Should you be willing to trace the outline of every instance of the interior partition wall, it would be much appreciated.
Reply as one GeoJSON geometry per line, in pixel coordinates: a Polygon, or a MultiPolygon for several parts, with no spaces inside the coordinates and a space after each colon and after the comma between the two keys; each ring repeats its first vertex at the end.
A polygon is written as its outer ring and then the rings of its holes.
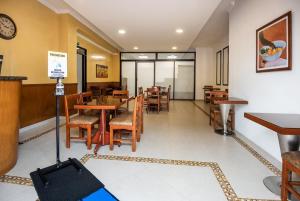
{"type": "Polygon", "coordinates": [[[154,86],[162,86],[166,87],[171,86],[170,98],[177,100],[195,100],[195,52],[149,52],[145,53],[127,52],[122,52],[120,56],[121,70],[121,82],[122,88],[127,88],[131,96],[137,95],[138,87],[143,87],[144,91],[147,88],[154,86]]]}

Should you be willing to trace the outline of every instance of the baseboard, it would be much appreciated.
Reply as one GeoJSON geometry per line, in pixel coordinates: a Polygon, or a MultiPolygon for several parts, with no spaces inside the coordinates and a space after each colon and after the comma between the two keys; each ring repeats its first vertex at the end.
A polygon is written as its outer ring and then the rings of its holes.
{"type": "Polygon", "coordinates": [[[238,131],[234,131],[237,137],[238,137],[248,144],[250,146],[262,156],[270,162],[275,166],[281,170],[282,168],[282,162],[278,160],[267,152],[261,148],[252,141],[245,136],[239,132],[238,131]]]}

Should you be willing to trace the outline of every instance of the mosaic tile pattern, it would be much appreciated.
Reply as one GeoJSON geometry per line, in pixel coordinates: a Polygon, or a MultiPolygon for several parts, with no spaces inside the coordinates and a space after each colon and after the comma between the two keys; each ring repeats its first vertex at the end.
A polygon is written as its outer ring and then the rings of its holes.
{"type": "MultiPolygon", "coordinates": [[[[56,127],[49,129],[39,134],[23,140],[18,143],[21,145],[25,143],[29,142],[38,138],[42,136],[47,134],[56,129],[56,127]]],[[[60,127],[65,126],[65,124],[61,124],[63,125],[60,125],[60,127]]]]}
{"type": "MultiPolygon", "coordinates": [[[[111,160],[135,162],[151,163],[172,165],[181,166],[187,166],[206,167],[210,167],[213,172],[222,190],[228,201],[279,201],[277,200],[256,199],[250,198],[239,198],[230,184],[217,162],[204,162],[184,160],[159,159],[155,158],[137,157],[122,156],[106,155],[101,155],[85,154],[79,161],[84,164],[90,159],[111,160]]],[[[32,182],[33,181],[29,178],[14,176],[5,175],[0,177],[0,182],[15,184],[29,186],[33,186],[32,182]]]]}
{"type": "Polygon", "coordinates": [[[270,162],[262,156],[250,146],[245,142],[241,139],[235,135],[233,135],[232,138],[234,139],[243,147],[248,151],[257,159],[263,164],[272,172],[277,176],[281,176],[281,171],[270,162]]]}
{"type": "Polygon", "coordinates": [[[0,182],[14,184],[29,186],[33,186],[32,180],[29,178],[22,177],[16,176],[2,175],[4,176],[0,176],[0,182]]]}

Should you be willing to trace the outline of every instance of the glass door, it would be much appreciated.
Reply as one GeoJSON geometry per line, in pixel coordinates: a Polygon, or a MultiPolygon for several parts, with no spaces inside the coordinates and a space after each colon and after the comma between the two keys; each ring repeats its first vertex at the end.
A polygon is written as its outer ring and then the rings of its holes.
{"type": "Polygon", "coordinates": [[[127,89],[129,92],[129,96],[135,96],[135,87],[136,89],[135,80],[135,65],[136,65],[134,61],[133,62],[129,61],[122,61],[122,79],[121,81],[122,85],[122,89],[127,89]]]}
{"type": "MultiPolygon", "coordinates": [[[[135,90],[138,90],[138,87],[143,87],[144,90],[153,86],[154,86],[154,75],[155,63],[151,61],[150,62],[146,61],[145,62],[139,61],[137,63],[137,89],[135,90]]],[[[138,95],[138,92],[137,93],[138,95]]]]}
{"type": "Polygon", "coordinates": [[[194,61],[176,61],[175,64],[175,74],[174,99],[194,99],[194,61]]]}
{"type": "Polygon", "coordinates": [[[169,85],[171,86],[170,97],[172,100],[173,98],[173,93],[174,85],[173,87],[174,77],[174,61],[156,61],[155,66],[155,85],[158,86],[168,87],[169,85]]]}

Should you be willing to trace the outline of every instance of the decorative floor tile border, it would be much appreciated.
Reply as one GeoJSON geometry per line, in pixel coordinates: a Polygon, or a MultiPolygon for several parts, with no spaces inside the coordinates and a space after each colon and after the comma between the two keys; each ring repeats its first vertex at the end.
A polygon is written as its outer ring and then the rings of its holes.
{"type": "MultiPolygon", "coordinates": [[[[248,198],[239,198],[224,174],[217,162],[205,162],[193,161],[183,160],[161,159],[156,158],[138,157],[123,156],[107,155],[103,155],[85,154],[80,160],[81,163],[84,164],[88,162],[88,160],[93,159],[110,160],[123,161],[134,162],[153,163],[165,165],[187,166],[206,167],[211,168],[222,190],[228,201],[279,201],[277,200],[258,199],[248,198]]],[[[33,181],[29,178],[14,176],[4,175],[0,177],[0,182],[20,185],[27,186],[33,186],[32,182],[33,181]]]]}
{"type": "MultiPolygon", "coordinates": [[[[272,172],[277,176],[281,176],[281,171],[275,166],[261,155],[254,149],[244,141],[242,139],[235,135],[233,135],[229,137],[231,137],[250,153],[252,155],[264,165],[272,172]]],[[[202,108],[194,102],[193,103],[194,105],[203,112],[207,115],[209,116],[209,114],[202,108]]]]}

